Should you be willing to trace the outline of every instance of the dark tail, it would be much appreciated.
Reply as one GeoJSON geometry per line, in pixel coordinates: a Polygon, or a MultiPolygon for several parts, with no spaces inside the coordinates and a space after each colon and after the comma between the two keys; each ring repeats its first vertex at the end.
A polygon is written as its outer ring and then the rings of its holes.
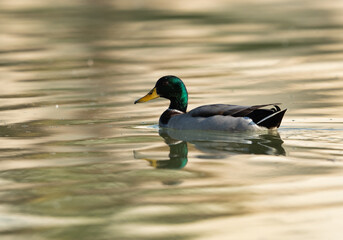
{"type": "Polygon", "coordinates": [[[272,114],[264,118],[256,123],[259,126],[265,127],[269,129],[274,128],[278,128],[280,125],[284,115],[287,110],[288,109],[283,109],[285,110],[275,112],[272,114]]]}

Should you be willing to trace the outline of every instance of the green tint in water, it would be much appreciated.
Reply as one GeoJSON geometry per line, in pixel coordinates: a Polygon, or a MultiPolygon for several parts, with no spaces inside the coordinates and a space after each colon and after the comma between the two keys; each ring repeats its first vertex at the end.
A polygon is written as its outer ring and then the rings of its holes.
{"type": "Polygon", "coordinates": [[[2,86],[0,94],[0,238],[6,240],[73,239],[201,239],[340,239],[342,234],[343,194],[342,164],[343,114],[342,4],[339,0],[302,2],[289,0],[276,1],[207,1],[171,1],[167,3],[120,1],[80,2],[63,1],[59,4],[28,0],[1,2],[0,75],[2,86]],[[134,105],[133,101],[147,92],[159,77],[170,74],[179,76],[188,87],[190,109],[204,104],[221,103],[249,105],[281,101],[289,109],[278,132],[245,133],[207,133],[157,130],[158,118],[168,105],[165,99],[157,100],[144,105],[134,105]]]}

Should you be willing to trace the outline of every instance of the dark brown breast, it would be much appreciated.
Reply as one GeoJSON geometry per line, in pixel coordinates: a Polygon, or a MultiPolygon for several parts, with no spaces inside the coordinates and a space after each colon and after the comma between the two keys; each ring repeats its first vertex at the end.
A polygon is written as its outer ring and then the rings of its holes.
{"type": "Polygon", "coordinates": [[[174,109],[166,109],[168,110],[164,111],[162,115],[160,116],[159,123],[160,126],[166,126],[171,118],[176,115],[184,114],[184,113],[178,110],[174,109]]]}

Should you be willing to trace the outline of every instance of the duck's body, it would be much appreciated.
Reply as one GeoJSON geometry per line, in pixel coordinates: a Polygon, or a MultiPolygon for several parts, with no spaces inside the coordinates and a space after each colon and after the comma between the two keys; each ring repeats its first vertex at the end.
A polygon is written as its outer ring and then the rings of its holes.
{"type": "Polygon", "coordinates": [[[204,105],[194,109],[187,113],[186,111],[188,102],[188,94],[185,86],[181,80],[174,76],[164,76],[158,80],[154,88],[145,96],[134,102],[136,103],[145,102],[158,97],[163,97],[170,100],[170,107],[160,116],[159,125],[162,127],[184,130],[207,130],[228,131],[259,130],[264,128],[271,129],[279,127],[286,110],[282,110],[275,104],[271,104],[248,106],[229,105],[223,104],[204,105]],[[268,109],[263,108],[269,106],[274,106],[274,108],[268,109]]]}
{"type": "Polygon", "coordinates": [[[273,109],[259,109],[267,105],[251,106],[243,106],[219,104],[215,104],[213,105],[205,105],[194,109],[187,113],[184,113],[174,109],[168,109],[161,115],[159,123],[160,127],[165,127],[183,130],[205,130],[228,131],[256,130],[260,130],[264,128],[277,128],[280,124],[285,111],[278,111],[279,109],[277,106],[273,109]],[[259,114],[256,114],[258,109],[260,110],[259,114]]]}

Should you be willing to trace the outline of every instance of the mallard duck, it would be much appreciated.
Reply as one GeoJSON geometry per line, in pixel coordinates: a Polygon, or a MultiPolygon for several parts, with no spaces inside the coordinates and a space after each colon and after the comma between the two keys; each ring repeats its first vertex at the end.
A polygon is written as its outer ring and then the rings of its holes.
{"type": "Polygon", "coordinates": [[[162,97],[170,100],[169,108],[162,113],[159,120],[159,126],[175,129],[184,130],[206,130],[229,131],[254,130],[269,129],[274,129],[278,128],[287,109],[281,110],[278,104],[265,104],[261,105],[245,106],[221,104],[204,105],[187,112],[188,98],[188,93],[186,88],[181,79],[175,76],[168,75],[160,78],[156,83],[155,87],[143,97],[138,99],[134,103],[139,103],[146,102],[155,98],[162,97]],[[271,107],[270,109],[266,109],[266,107],[271,107]]]}

